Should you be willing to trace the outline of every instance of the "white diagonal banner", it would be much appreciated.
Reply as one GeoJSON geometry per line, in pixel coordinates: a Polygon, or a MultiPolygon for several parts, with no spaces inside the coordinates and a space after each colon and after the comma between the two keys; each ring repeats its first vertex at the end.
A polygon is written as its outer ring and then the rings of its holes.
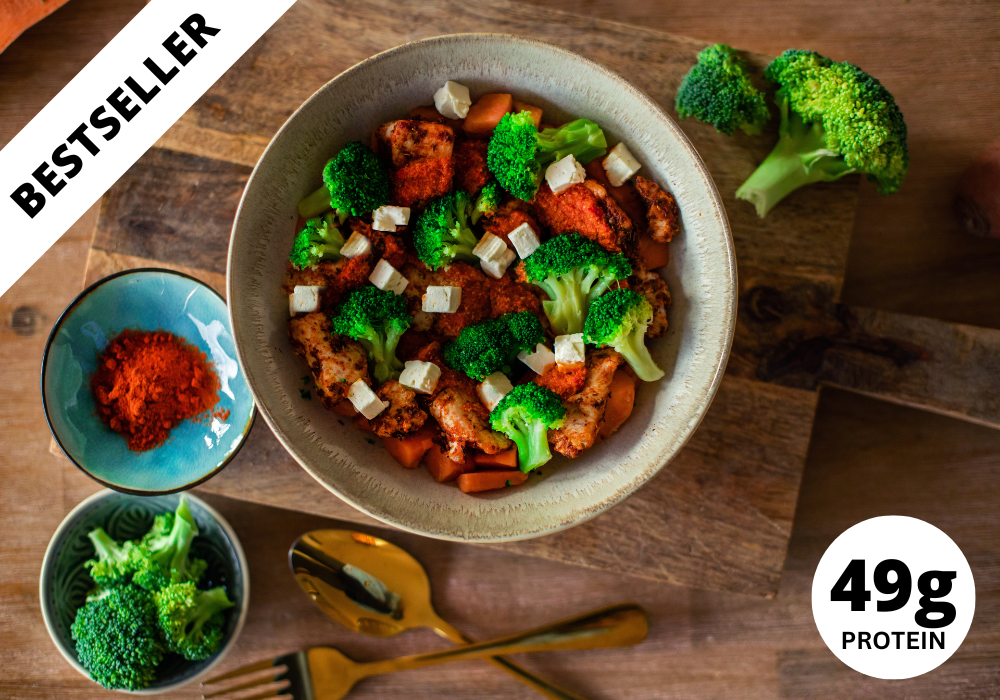
{"type": "Polygon", "coordinates": [[[279,19],[295,0],[152,0],[0,153],[0,244],[5,252],[0,258],[0,295],[5,292],[172,125],[279,19]]]}

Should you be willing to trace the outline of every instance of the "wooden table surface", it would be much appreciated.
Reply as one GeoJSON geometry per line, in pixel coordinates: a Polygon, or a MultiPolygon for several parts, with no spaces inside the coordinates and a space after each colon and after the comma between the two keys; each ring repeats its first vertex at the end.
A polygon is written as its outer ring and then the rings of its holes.
{"type": "MultiPolygon", "coordinates": [[[[395,534],[390,538],[414,552],[431,572],[437,604],[445,617],[475,636],[497,635],[619,600],[634,599],[648,608],[653,622],[649,641],[631,650],[548,655],[523,662],[589,697],[983,698],[1000,696],[1000,515],[1000,432],[838,391],[822,392],[781,591],[775,600],[676,588],[488,550],[395,534]],[[862,519],[887,514],[918,516],[944,529],[965,551],[977,580],[977,614],[964,645],[944,666],[916,680],[887,682],[865,678],[844,666],[825,648],[812,623],[809,598],[812,571],[826,546],[843,530],[862,519]]],[[[846,303],[1000,328],[1000,241],[967,239],[952,222],[949,209],[954,178],[983,144],[999,136],[1000,16],[995,2],[916,0],[827,2],[638,0],[624,5],[613,0],[556,0],[545,5],[772,53],[801,46],[856,63],[878,76],[895,94],[910,125],[911,174],[899,196],[883,200],[864,184],[843,296],[846,303]]],[[[115,698],[77,675],[60,657],[46,636],[38,604],[37,577],[45,545],[64,514],[95,487],[86,477],[65,470],[47,451],[49,435],[41,408],[37,375],[42,347],[54,319],[79,290],[96,211],[90,211],[0,301],[0,527],[0,696],[15,698],[115,698]]],[[[298,589],[286,568],[285,550],[306,529],[334,525],[315,517],[209,497],[233,524],[248,551],[254,599],[244,632],[226,668],[309,644],[330,643],[364,660],[440,647],[432,634],[414,631],[391,641],[359,637],[324,619],[298,589]]],[[[0,54],[0,145],[4,144],[142,7],[142,0],[74,0],[0,54]]],[[[467,663],[365,681],[352,697],[533,697],[529,692],[482,663],[467,663]]],[[[175,696],[197,697],[194,689],[175,696]]]]}

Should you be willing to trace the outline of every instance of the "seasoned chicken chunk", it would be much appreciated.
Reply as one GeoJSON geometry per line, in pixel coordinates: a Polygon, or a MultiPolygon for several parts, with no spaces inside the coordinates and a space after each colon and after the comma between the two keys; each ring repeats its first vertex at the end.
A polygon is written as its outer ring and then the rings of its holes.
{"type": "Polygon", "coordinates": [[[404,119],[386,123],[376,131],[374,139],[380,153],[388,157],[391,163],[391,200],[394,205],[411,207],[450,191],[454,174],[453,153],[455,138],[453,129],[447,125],[424,121],[404,119]]]}
{"type": "Polygon", "coordinates": [[[416,398],[416,393],[394,380],[388,380],[376,391],[376,395],[384,402],[390,405],[369,422],[375,434],[381,437],[400,438],[404,437],[415,432],[423,426],[429,416],[419,405],[416,398]]]}
{"type": "Polygon", "coordinates": [[[582,390],[563,401],[566,411],[563,427],[549,431],[549,440],[556,451],[570,458],[575,457],[595,443],[599,429],[603,421],[607,402],[610,392],[612,379],[617,369],[624,361],[621,355],[609,348],[602,348],[588,353],[586,360],[586,376],[582,390]]]}
{"type": "Polygon", "coordinates": [[[464,386],[460,383],[454,383],[439,391],[434,395],[430,407],[430,413],[439,423],[447,438],[447,456],[454,461],[462,463],[465,459],[465,450],[470,447],[477,449],[487,454],[495,454],[509,448],[513,443],[505,436],[490,429],[488,417],[488,413],[476,395],[474,387],[464,386]]]}
{"type": "Polygon", "coordinates": [[[475,197],[489,180],[491,176],[487,167],[487,152],[488,142],[484,140],[468,139],[458,144],[454,149],[454,178],[455,188],[463,190],[475,197]]]}
{"type": "Polygon", "coordinates": [[[539,222],[556,234],[575,232],[594,240],[608,250],[621,253],[634,260],[637,255],[637,241],[634,227],[628,217],[603,186],[593,180],[588,179],[583,183],[574,185],[558,195],[554,195],[546,182],[541,185],[533,203],[536,216],[539,222]]]}
{"type": "Polygon", "coordinates": [[[652,338],[659,337],[665,333],[668,327],[667,310],[671,304],[671,297],[666,283],[660,275],[652,271],[639,271],[629,279],[629,285],[635,291],[645,295],[653,309],[653,318],[647,327],[646,338],[652,338]]]}
{"type": "Polygon", "coordinates": [[[673,196],[651,180],[637,175],[634,182],[636,190],[646,206],[649,232],[654,241],[669,242],[679,232],[680,224],[680,218],[679,209],[673,196]]]}
{"type": "Polygon", "coordinates": [[[368,369],[367,352],[361,344],[346,336],[332,334],[330,318],[324,313],[312,313],[289,320],[289,332],[292,348],[308,365],[317,388],[317,392],[326,407],[331,408],[346,398],[349,387],[359,379],[370,385],[371,381],[368,369]]]}

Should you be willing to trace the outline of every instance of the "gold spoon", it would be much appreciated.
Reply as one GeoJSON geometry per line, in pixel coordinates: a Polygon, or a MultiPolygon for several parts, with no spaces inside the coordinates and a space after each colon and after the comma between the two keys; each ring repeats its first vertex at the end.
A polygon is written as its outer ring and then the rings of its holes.
{"type": "MultiPolygon", "coordinates": [[[[289,563],[300,586],[326,614],[350,629],[372,636],[388,637],[408,629],[428,627],[440,636],[462,645],[473,644],[474,640],[442,619],[433,608],[429,579],[422,565],[406,551],[377,537],[347,530],[327,529],[308,532],[294,543],[289,553],[289,563]]],[[[489,661],[552,700],[585,700],[579,696],[537,676],[501,656],[493,656],[489,661]]]]}

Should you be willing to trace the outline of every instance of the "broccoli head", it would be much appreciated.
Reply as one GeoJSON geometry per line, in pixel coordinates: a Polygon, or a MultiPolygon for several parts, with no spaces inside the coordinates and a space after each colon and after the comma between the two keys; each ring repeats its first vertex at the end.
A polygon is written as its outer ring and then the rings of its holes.
{"type": "Polygon", "coordinates": [[[609,288],[613,281],[627,278],[631,273],[631,265],[623,255],[609,252],[597,243],[577,233],[569,233],[555,236],[543,243],[524,260],[524,271],[528,280],[545,291],[549,298],[541,304],[557,336],[582,332],[589,305],[609,288]]]}
{"type": "Polygon", "coordinates": [[[336,259],[340,257],[340,251],[345,242],[343,236],[337,226],[336,217],[331,213],[322,218],[316,218],[308,220],[304,228],[296,236],[289,259],[295,268],[301,270],[313,266],[325,259],[336,259]]]}
{"type": "Polygon", "coordinates": [[[699,52],[696,63],[683,79],[677,93],[675,106],[680,118],[693,117],[700,121],[711,124],[721,133],[730,135],[738,128],[751,135],[758,134],[771,117],[763,94],[755,88],[750,78],[746,65],[733,48],[723,44],[715,44],[699,52]]]}
{"type": "Polygon", "coordinates": [[[492,180],[485,185],[479,194],[471,214],[471,219],[472,223],[476,223],[482,215],[491,215],[496,212],[500,205],[503,193],[496,180],[492,180]]]}
{"type": "Polygon", "coordinates": [[[653,315],[652,307],[644,295],[631,290],[619,289],[608,292],[591,305],[584,328],[584,339],[586,343],[602,346],[610,346],[622,355],[642,381],[655,381],[663,377],[664,373],[654,362],[645,345],[646,328],[653,315]]]}
{"type": "Polygon", "coordinates": [[[99,527],[87,534],[95,549],[97,558],[84,562],[91,576],[99,586],[104,587],[123,582],[129,582],[136,571],[142,569],[148,556],[148,551],[143,545],[129,541],[120,544],[111,538],[102,528],[99,527]]]}
{"type": "Polygon", "coordinates": [[[736,192],[737,197],[754,203],[761,218],[783,198],[799,187],[819,181],[832,181],[851,173],[866,173],[881,194],[893,193],[899,188],[908,168],[907,128],[901,112],[887,89],[876,79],[850,63],[839,63],[810,51],[787,50],[767,67],[765,76],[780,86],[775,95],[781,114],[778,143],[759,167],[736,192]]]}
{"type": "Polygon", "coordinates": [[[305,218],[312,218],[332,208],[344,215],[363,216],[388,203],[390,190],[389,172],[370,147],[358,141],[347,144],[325,167],[323,173],[324,186],[298,203],[299,213],[305,218]]]}
{"type": "Polygon", "coordinates": [[[419,257],[430,269],[435,270],[450,264],[456,259],[473,262],[477,260],[472,251],[479,242],[469,226],[472,209],[471,197],[463,190],[454,190],[431,201],[427,207],[420,215],[414,227],[413,242],[419,257]]]}
{"type": "Polygon", "coordinates": [[[155,593],[154,598],[160,626],[164,633],[167,650],[180,654],[190,661],[206,659],[220,649],[223,641],[225,618],[221,611],[234,606],[221,586],[208,590],[198,590],[193,582],[171,584],[155,593]]]}
{"type": "Polygon", "coordinates": [[[444,358],[449,367],[465,373],[474,380],[479,381],[496,371],[511,372],[510,365],[522,350],[533,351],[537,344],[545,341],[544,331],[538,319],[531,312],[512,312],[501,317],[463,328],[458,337],[444,347],[444,358]]]}
{"type": "Polygon", "coordinates": [[[189,554],[192,542],[199,533],[186,497],[182,496],[175,512],[158,515],[151,530],[141,539],[141,544],[146,550],[147,557],[142,566],[134,573],[133,582],[150,591],[155,591],[172,583],[200,580],[208,564],[202,559],[190,559],[189,554]]]}
{"type": "Polygon", "coordinates": [[[558,395],[544,387],[531,382],[514,387],[512,391],[505,395],[489,414],[492,428],[503,433],[516,443],[518,455],[518,466],[522,472],[527,473],[548,462],[552,457],[547,438],[547,430],[561,427],[566,411],[558,395]]]}
{"type": "Polygon", "coordinates": [[[540,184],[545,166],[571,154],[580,162],[585,164],[607,152],[607,143],[603,132],[595,122],[585,119],[577,119],[557,128],[551,128],[538,132],[530,111],[523,111],[515,114],[509,113],[504,115],[495,128],[488,146],[487,163],[489,169],[503,188],[519,199],[526,201],[533,200],[540,184]]]}
{"type": "Polygon", "coordinates": [[[380,383],[399,376],[403,367],[401,362],[396,358],[395,351],[400,338],[412,322],[404,298],[390,291],[386,291],[373,286],[364,286],[351,291],[340,307],[339,312],[332,320],[333,332],[349,336],[359,341],[367,350],[371,359],[376,363],[373,373],[376,380],[380,383]]]}
{"type": "Polygon", "coordinates": [[[148,591],[130,584],[121,584],[105,590],[98,596],[87,601],[77,612],[71,628],[71,635],[75,642],[78,659],[94,680],[106,688],[136,690],[147,687],[155,680],[156,668],[164,657],[165,649],[160,637],[156,606],[152,596],[148,591]]]}

